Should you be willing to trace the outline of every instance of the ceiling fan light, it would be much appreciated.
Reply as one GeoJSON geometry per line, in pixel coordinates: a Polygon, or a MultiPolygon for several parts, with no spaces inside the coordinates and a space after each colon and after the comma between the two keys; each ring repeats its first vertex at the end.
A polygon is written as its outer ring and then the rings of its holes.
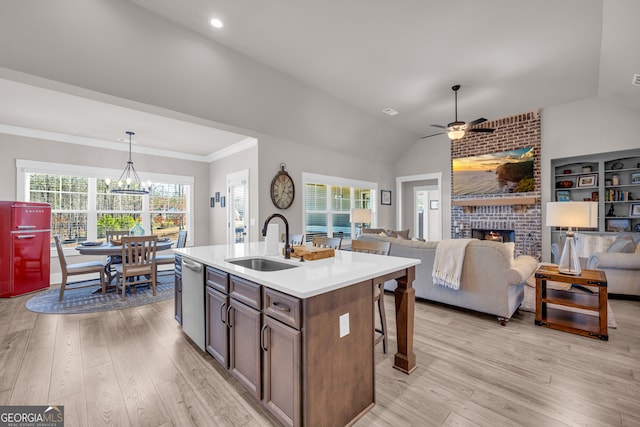
{"type": "Polygon", "coordinates": [[[452,140],[457,140],[463,138],[465,134],[465,131],[461,129],[451,129],[447,134],[448,137],[452,140]]]}

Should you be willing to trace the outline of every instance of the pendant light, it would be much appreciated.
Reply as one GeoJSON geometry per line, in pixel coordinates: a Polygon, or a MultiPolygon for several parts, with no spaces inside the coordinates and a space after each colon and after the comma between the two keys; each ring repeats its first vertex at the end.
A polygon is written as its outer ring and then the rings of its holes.
{"type": "MultiPolygon", "coordinates": [[[[140,195],[149,194],[151,187],[151,182],[142,182],[135,169],[131,156],[132,137],[135,133],[131,131],[124,132],[129,136],[129,159],[115,187],[110,189],[111,194],[112,193],[134,195],[140,195]]],[[[105,178],[105,183],[108,190],[111,182],[110,178],[105,178]]]]}

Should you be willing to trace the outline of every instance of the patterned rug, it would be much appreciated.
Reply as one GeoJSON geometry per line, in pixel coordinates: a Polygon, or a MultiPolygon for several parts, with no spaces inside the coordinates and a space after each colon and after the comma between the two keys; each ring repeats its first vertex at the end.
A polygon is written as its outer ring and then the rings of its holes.
{"type": "Polygon", "coordinates": [[[152,295],[152,290],[145,286],[141,286],[133,293],[127,288],[125,301],[122,301],[122,293],[111,290],[103,295],[100,290],[99,280],[86,281],[75,284],[67,285],[62,303],[58,301],[59,295],[59,286],[42,292],[29,299],[25,305],[28,310],[39,313],[50,314],[71,314],[96,312],[116,310],[163,301],[174,297],[174,275],[158,275],[156,297],[152,295]],[[83,286],[94,282],[97,286],[78,289],[74,289],[74,286],[83,286]]]}
{"type": "MultiPolygon", "coordinates": [[[[535,288],[534,288],[525,284],[524,289],[524,298],[522,303],[519,310],[530,312],[535,312],[535,305],[536,301],[535,296],[535,288]]],[[[607,311],[608,328],[617,328],[617,322],[611,308],[609,302],[607,302],[607,311]]],[[[596,315],[596,313],[592,311],[584,310],[578,308],[566,307],[561,307],[564,309],[583,313],[591,315],[596,315]]],[[[571,291],[582,292],[579,290],[575,289],[571,291]]],[[[553,306],[551,303],[549,306],[553,306]]]]}

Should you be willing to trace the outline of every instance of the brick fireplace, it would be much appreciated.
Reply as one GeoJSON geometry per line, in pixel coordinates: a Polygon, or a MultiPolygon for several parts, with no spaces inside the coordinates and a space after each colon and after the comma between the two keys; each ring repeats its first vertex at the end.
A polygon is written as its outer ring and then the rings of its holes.
{"type": "MultiPolygon", "coordinates": [[[[468,133],[462,140],[451,141],[451,159],[461,158],[512,150],[527,147],[534,147],[534,191],[523,193],[504,193],[481,195],[452,196],[451,231],[451,238],[490,238],[491,240],[514,241],[516,254],[526,254],[541,257],[541,238],[542,230],[540,192],[540,112],[538,110],[484,123],[480,126],[496,129],[491,133],[468,133]]],[[[453,171],[451,179],[453,184],[453,171]]]]}

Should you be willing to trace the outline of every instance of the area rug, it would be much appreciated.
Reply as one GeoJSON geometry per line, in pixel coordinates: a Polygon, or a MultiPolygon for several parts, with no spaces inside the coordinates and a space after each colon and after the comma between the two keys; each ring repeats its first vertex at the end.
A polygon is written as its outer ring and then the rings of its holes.
{"type": "Polygon", "coordinates": [[[59,302],[59,287],[42,292],[28,300],[25,305],[28,310],[39,313],[50,314],[71,314],[96,312],[116,310],[163,301],[174,297],[174,275],[160,275],[157,279],[156,296],[153,296],[152,290],[145,286],[138,287],[133,293],[127,288],[125,301],[122,301],[122,294],[113,290],[105,294],[101,294],[99,280],[81,282],[66,286],[63,302],[59,302]],[[96,286],[77,289],[72,289],[76,286],[84,286],[95,282],[96,286]]]}
{"type": "MultiPolygon", "coordinates": [[[[535,288],[534,288],[525,284],[524,289],[524,298],[522,303],[519,310],[530,312],[535,312],[536,306],[536,301],[535,288]]],[[[607,312],[608,328],[617,328],[617,323],[609,302],[607,302],[607,312]]],[[[561,307],[564,309],[577,312],[584,313],[590,315],[597,315],[597,313],[592,311],[577,308],[569,307],[561,307]]],[[[580,292],[580,290],[576,289],[571,291],[580,292]]]]}

